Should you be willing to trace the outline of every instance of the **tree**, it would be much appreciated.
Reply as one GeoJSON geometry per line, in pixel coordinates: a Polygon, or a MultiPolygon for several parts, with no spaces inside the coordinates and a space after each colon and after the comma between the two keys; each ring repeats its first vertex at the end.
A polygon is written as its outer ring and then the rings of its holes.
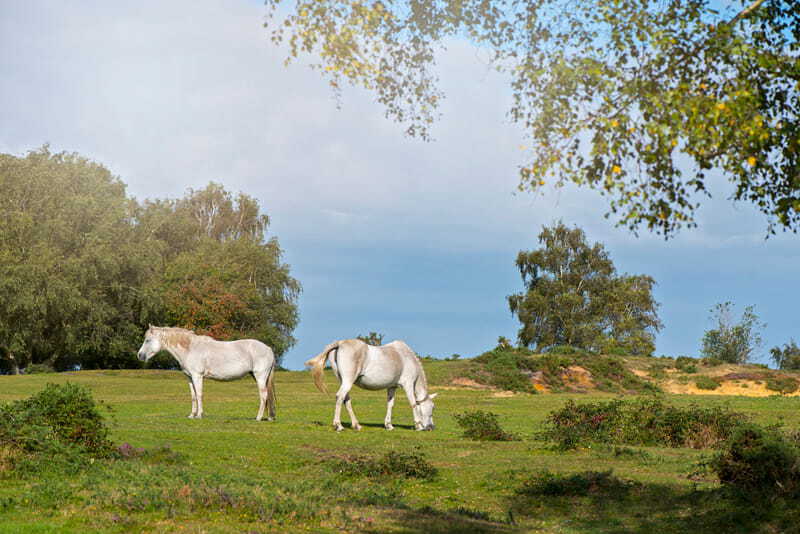
{"type": "Polygon", "coordinates": [[[297,299],[302,286],[289,273],[289,266],[282,262],[282,251],[276,237],[267,238],[269,218],[261,213],[257,200],[243,193],[235,197],[219,184],[211,183],[202,190],[189,190],[182,199],[147,203],[140,216],[143,223],[142,232],[162,241],[164,269],[153,290],[162,296],[165,319],[169,324],[181,326],[221,339],[251,337],[263,341],[273,349],[279,359],[295,342],[292,333],[298,322],[297,299]]]}
{"type": "Polygon", "coordinates": [[[136,361],[130,346],[141,333],[141,319],[146,323],[149,303],[139,290],[151,270],[146,251],[137,245],[131,223],[133,206],[125,194],[125,185],[104,167],[73,154],[53,154],[45,146],[23,158],[0,154],[0,321],[0,350],[11,363],[12,369],[34,363],[44,363],[63,369],[73,364],[97,360],[94,365],[117,366],[136,361]]]}
{"type": "Polygon", "coordinates": [[[800,348],[792,338],[789,343],[785,343],[783,347],[777,346],[770,349],[770,354],[773,361],[779,369],[786,370],[800,370],[800,348]]]}
{"type": "Polygon", "coordinates": [[[592,351],[608,352],[617,348],[633,354],[650,354],[654,349],[654,335],[662,326],[657,314],[657,305],[651,293],[655,282],[651,277],[643,275],[617,275],[616,270],[602,244],[588,245],[584,231],[577,227],[569,228],[560,222],[549,227],[545,226],[538,237],[541,248],[531,251],[521,251],[516,260],[526,291],[507,297],[511,312],[517,316],[522,324],[518,334],[519,344],[534,347],[539,351],[558,345],[569,345],[592,351]]]}
{"type": "Polygon", "coordinates": [[[376,332],[371,332],[367,335],[360,335],[356,338],[370,345],[379,346],[383,344],[384,335],[376,332]]]}
{"type": "Polygon", "coordinates": [[[759,329],[766,327],[755,314],[753,306],[747,306],[738,322],[735,321],[733,313],[733,304],[729,301],[715,305],[711,310],[712,319],[716,321],[718,327],[706,331],[703,337],[701,352],[704,357],[713,358],[730,363],[740,364],[749,362],[762,345],[762,340],[759,329]]]}
{"type": "Polygon", "coordinates": [[[790,0],[735,0],[724,4],[713,0],[589,0],[577,3],[571,0],[405,0],[300,1],[278,21],[280,0],[267,0],[272,41],[288,45],[287,63],[304,54],[317,56],[311,61],[338,94],[345,83],[372,90],[390,118],[406,125],[408,134],[428,139],[443,97],[435,70],[436,54],[448,40],[467,40],[486,53],[492,66],[509,77],[513,99],[509,117],[524,128],[529,141],[520,170],[520,189],[535,190],[549,183],[571,182],[597,189],[609,198],[610,211],[625,225],[634,231],[642,225],[667,237],[683,226],[695,226],[693,215],[707,191],[708,171],[719,170],[734,184],[733,199],[750,202],[769,217],[769,231],[779,227],[796,231],[800,225],[800,126],[798,122],[800,67],[800,3],[790,0]]]}

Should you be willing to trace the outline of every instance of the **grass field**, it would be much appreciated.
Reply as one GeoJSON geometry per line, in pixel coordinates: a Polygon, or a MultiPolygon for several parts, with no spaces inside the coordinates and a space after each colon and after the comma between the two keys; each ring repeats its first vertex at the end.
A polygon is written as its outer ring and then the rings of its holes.
{"type": "MultiPolygon", "coordinates": [[[[793,529],[783,508],[747,507],[731,502],[718,490],[712,477],[690,477],[698,461],[711,452],[687,449],[595,447],[560,453],[536,438],[548,413],[571,399],[583,401],[614,398],[610,395],[561,394],[497,396],[494,392],[444,386],[458,362],[425,362],[433,390],[437,392],[434,432],[414,432],[409,407],[397,397],[394,432],[382,429],[386,393],[354,390],[354,408],[365,429],[335,433],[331,427],[333,399],[316,391],[307,372],[281,372],[277,375],[278,421],[256,423],[257,399],[255,384],[249,380],[226,383],[206,381],[204,420],[186,419],[190,409],[188,384],[180,373],[168,371],[100,371],[20,376],[0,376],[0,403],[26,397],[40,390],[47,382],[85,384],[111,408],[112,441],[150,449],[169,446],[158,458],[99,460],[85,467],[43,466],[39,472],[24,477],[0,470],[0,532],[529,532],[781,532],[793,529]],[[358,455],[378,455],[391,451],[422,453],[439,471],[434,480],[348,476],[337,472],[336,466],[358,455]],[[584,495],[529,496],[518,489],[542,469],[561,474],[609,470],[625,484],[611,488],[594,488],[584,495]],[[463,438],[452,414],[478,409],[497,413],[504,428],[523,438],[515,442],[475,442],[463,438]]],[[[664,398],[675,404],[727,405],[761,423],[800,427],[799,398],[704,397],[669,395],[664,398]]],[[[334,391],[334,379],[328,370],[325,378],[334,391]]]]}

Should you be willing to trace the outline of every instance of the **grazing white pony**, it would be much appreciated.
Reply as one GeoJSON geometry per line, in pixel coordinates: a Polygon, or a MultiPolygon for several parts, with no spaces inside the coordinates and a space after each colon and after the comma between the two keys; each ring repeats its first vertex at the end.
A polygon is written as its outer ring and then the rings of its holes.
{"type": "Polygon", "coordinates": [[[326,361],[330,362],[331,367],[341,384],[336,394],[336,404],[333,425],[337,431],[344,430],[340,419],[342,402],[344,403],[350,416],[352,428],[356,430],[361,429],[352,408],[349,392],[354,384],[368,390],[376,390],[387,389],[387,410],[384,425],[387,430],[393,430],[391,422],[396,387],[402,387],[412,408],[416,430],[433,430],[433,400],[437,394],[429,394],[425,375],[420,361],[416,354],[403,341],[396,341],[380,346],[373,346],[357,339],[350,339],[332,342],[318,355],[305,363],[310,368],[315,384],[320,391],[327,392],[323,379],[323,371],[326,361]]]}
{"type": "Polygon", "coordinates": [[[256,420],[260,422],[264,413],[265,405],[269,404],[269,422],[275,419],[275,410],[274,369],[276,362],[272,348],[257,340],[249,339],[230,341],[219,341],[207,336],[198,335],[190,330],[170,327],[155,327],[150,325],[146,332],[144,341],[138,352],[138,359],[145,362],[161,350],[166,350],[177,360],[184,374],[188,377],[192,403],[192,411],[188,418],[201,418],[203,414],[203,378],[207,377],[212,379],[225,381],[237,379],[250,374],[256,379],[260,395],[260,404],[256,420]]]}

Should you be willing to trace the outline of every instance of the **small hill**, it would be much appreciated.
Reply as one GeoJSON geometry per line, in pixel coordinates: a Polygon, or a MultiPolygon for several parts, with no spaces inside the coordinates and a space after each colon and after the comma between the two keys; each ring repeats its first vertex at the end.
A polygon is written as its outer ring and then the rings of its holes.
{"type": "Polygon", "coordinates": [[[432,383],[449,386],[498,390],[503,392],[553,393],[566,392],[574,393],[607,392],[624,394],[661,391],[674,394],[763,396],[778,395],[800,395],[800,373],[774,370],[759,364],[734,365],[708,359],[606,355],[600,355],[569,348],[560,348],[557,353],[537,354],[524,348],[500,346],[475,358],[427,365],[432,383]]]}

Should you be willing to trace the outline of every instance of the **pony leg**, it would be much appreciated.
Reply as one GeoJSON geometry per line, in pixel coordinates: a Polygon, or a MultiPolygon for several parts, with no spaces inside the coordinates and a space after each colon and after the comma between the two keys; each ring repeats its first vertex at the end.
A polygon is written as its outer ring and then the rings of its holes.
{"type": "Polygon", "coordinates": [[[418,408],[416,400],[413,393],[413,384],[408,387],[403,387],[412,410],[415,428],[417,430],[423,430],[421,419],[418,415],[418,408]]]}
{"type": "Polygon", "coordinates": [[[393,425],[391,424],[392,414],[393,407],[395,399],[396,387],[392,387],[387,390],[387,411],[385,419],[384,425],[387,430],[393,430],[393,425]]]}
{"type": "Polygon", "coordinates": [[[255,377],[258,387],[260,400],[259,409],[257,414],[256,421],[261,421],[263,417],[264,411],[267,401],[268,394],[267,387],[267,380],[265,374],[261,374],[255,377]]]}
{"type": "Polygon", "coordinates": [[[188,380],[191,397],[191,406],[192,404],[191,412],[188,418],[195,418],[197,413],[197,399],[195,390],[193,382],[190,376],[188,380]]]}
{"type": "Polygon", "coordinates": [[[193,375],[192,379],[196,396],[197,404],[197,411],[194,418],[200,419],[203,415],[203,379],[202,375],[193,375]]]}
{"type": "Polygon", "coordinates": [[[336,394],[336,403],[333,424],[336,431],[342,431],[344,428],[341,423],[341,408],[343,403],[347,398],[348,410],[351,415],[351,419],[353,416],[349,400],[349,392],[353,385],[343,382],[336,394]]]}
{"type": "Polygon", "coordinates": [[[351,399],[349,393],[345,397],[344,402],[351,420],[351,425],[354,430],[361,430],[362,428],[358,422],[352,407],[351,399]]]}

